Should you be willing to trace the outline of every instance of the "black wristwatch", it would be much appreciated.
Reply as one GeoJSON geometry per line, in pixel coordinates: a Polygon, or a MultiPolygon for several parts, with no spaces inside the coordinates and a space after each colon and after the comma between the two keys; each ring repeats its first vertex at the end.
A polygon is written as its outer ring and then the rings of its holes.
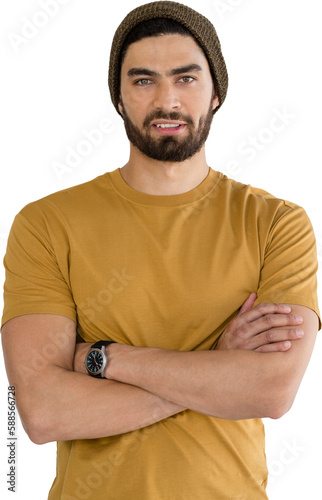
{"type": "Polygon", "coordinates": [[[90,349],[86,356],[85,363],[86,368],[89,374],[90,375],[96,378],[104,378],[104,373],[107,362],[106,347],[110,344],[116,342],[112,341],[100,341],[93,344],[90,349]]]}

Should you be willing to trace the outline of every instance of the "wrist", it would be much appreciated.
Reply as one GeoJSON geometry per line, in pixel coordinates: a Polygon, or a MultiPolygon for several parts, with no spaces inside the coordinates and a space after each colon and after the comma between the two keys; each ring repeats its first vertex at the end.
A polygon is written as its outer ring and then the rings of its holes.
{"type": "Polygon", "coordinates": [[[117,377],[118,376],[117,371],[120,367],[120,359],[123,352],[123,358],[125,352],[132,347],[125,344],[114,343],[109,345],[106,353],[107,357],[107,363],[105,368],[104,377],[111,380],[118,380],[117,377]]]}
{"type": "Polygon", "coordinates": [[[79,343],[77,344],[76,344],[74,357],[73,366],[73,371],[80,373],[87,374],[88,374],[85,364],[85,359],[88,352],[92,344],[93,343],[79,343]]]}
{"type": "Polygon", "coordinates": [[[130,370],[132,365],[137,361],[137,357],[142,353],[148,351],[146,350],[150,348],[143,348],[125,344],[120,344],[116,343],[108,346],[107,357],[107,364],[105,370],[105,378],[125,383],[131,383],[130,379],[130,370]]]}
{"type": "Polygon", "coordinates": [[[217,344],[215,348],[217,350],[227,350],[228,348],[228,346],[225,340],[225,336],[222,334],[219,338],[217,344]]]}

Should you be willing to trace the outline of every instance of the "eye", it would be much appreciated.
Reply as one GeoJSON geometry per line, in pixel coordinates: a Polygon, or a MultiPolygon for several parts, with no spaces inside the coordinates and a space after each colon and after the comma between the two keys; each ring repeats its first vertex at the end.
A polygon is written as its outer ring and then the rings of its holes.
{"type": "Polygon", "coordinates": [[[179,81],[183,83],[189,83],[195,80],[195,78],[190,76],[185,76],[181,77],[179,81]]]}
{"type": "Polygon", "coordinates": [[[140,79],[135,82],[135,85],[142,86],[148,85],[152,83],[152,81],[148,79],[140,79]]]}

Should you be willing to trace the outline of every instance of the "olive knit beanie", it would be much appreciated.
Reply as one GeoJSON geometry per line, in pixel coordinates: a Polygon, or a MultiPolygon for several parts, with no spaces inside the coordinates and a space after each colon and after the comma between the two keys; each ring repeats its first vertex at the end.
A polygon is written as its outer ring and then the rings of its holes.
{"type": "Polygon", "coordinates": [[[120,114],[118,107],[119,98],[120,76],[120,57],[124,41],[131,30],[141,22],[157,18],[168,18],[180,23],[185,27],[200,44],[207,58],[217,91],[219,98],[219,105],[214,112],[216,112],[225,100],[228,86],[228,75],[224,59],[221,50],[221,46],[215,29],[211,22],[205,17],[191,8],[182,4],[171,1],[156,1],[138,7],[131,11],[124,19],[116,30],[111,47],[108,82],[112,101],[118,113],[120,114]]]}

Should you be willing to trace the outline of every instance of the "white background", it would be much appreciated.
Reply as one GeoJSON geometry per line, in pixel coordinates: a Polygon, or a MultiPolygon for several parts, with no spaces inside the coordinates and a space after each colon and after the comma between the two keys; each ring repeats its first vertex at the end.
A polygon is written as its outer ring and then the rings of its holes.
{"type": "MultiPolygon", "coordinates": [[[[48,194],[89,180],[107,171],[112,171],[126,163],[129,150],[121,119],[111,105],[107,83],[109,50],[115,29],[128,12],[144,2],[129,0],[116,3],[99,0],[22,0],[1,2],[1,77],[0,81],[1,139],[0,258],[5,254],[6,239],[15,214],[26,204],[48,194]],[[79,164],[59,176],[53,165],[57,162],[66,165],[66,153],[77,146],[85,139],[84,132],[98,128],[104,117],[110,126],[101,143],[80,159],[79,164]],[[44,17],[45,5],[57,8],[49,18],[44,17]],[[17,39],[26,33],[27,20],[35,27],[28,27],[29,39],[17,39]]],[[[230,80],[227,101],[215,116],[207,147],[207,160],[212,167],[241,182],[265,189],[276,196],[293,201],[306,209],[315,229],[320,264],[322,259],[322,241],[320,188],[321,172],[321,52],[322,38],[320,25],[321,15],[319,0],[222,0],[191,0],[183,2],[209,17],[217,29],[226,61],[230,80]],[[279,120],[279,131],[269,130],[272,117],[284,114],[284,121],[279,120]],[[246,146],[256,136],[259,146],[246,154],[246,146]]],[[[319,335],[312,358],[294,405],[289,413],[279,420],[265,420],[267,440],[267,458],[270,471],[269,496],[270,500],[316,500],[321,498],[321,383],[322,367],[319,361],[322,351],[322,342],[319,335]]],[[[7,381],[1,357],[0,374],[0,498],[45,500],[55,475],[55,443],[39,446],[32,444],[18,421],[17,469],[18,473],[16,494],[7,491],[7,381]]],[[[5,275],[1,269],[1,283],[5,275]]]]}

